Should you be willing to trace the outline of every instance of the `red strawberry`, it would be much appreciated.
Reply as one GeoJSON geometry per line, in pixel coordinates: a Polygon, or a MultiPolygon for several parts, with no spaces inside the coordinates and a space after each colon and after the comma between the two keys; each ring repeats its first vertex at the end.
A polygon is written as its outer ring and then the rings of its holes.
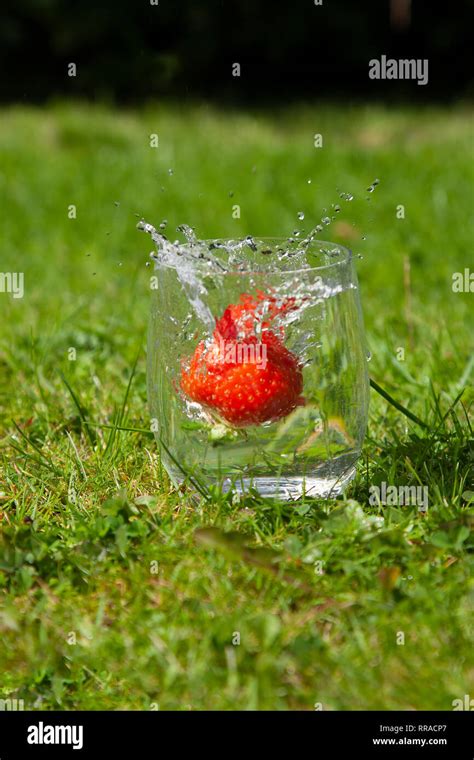
{"type": "Polygon", "coordinates": [[[242,295],[238,304],[231,304],[217,322],[211,343],[207,347],[204,341],[200,341],[188,366],[183,368],[181,378],[181,388],[190,398],[219,413],[222,418],[236,426],[245,426],[279,419],[304,402],[301,396],[303,385],[302,372],[297,357],[284,346],[281,339],[283,335],[278,336],[268,328],[277,315],[294,308],[294,299],[287,299],[284,303],[259,292],[255,298],[246,294],[242,295]],[[260,324],[261,332],[259,338],[255,335],[255,325],[260,324]],[[258,312],[263,305],[266,314],[258,312]]]}
{"type": "Polygon", "coordinates": [[[266,295],[261,291],[257,291],[256,297],[246,294],[241,294],[239,303],[228,306],[223,315],[216,323],[216,331],[226,339],[246,336],[255,334],[256,322],[260,322],[263,331],[267,329],[277,316],[296,308],[295,298],[290,298],[280,301],[273,296],[266,295]]]}

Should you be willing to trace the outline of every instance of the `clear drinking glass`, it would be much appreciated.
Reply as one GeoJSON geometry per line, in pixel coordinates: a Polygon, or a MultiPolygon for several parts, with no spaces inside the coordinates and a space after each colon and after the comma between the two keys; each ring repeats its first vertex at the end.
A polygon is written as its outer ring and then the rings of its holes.
{"type": "MultiPolygon", "coordinates": [[[[367,425],[369,389],[366,348],[356,272],[351,251],[339,245],[312,240],[299,255],[292,256],[281,239],[253,240],[246,253],[244,240],[240,242],[238,263],[204,267],[198,281],[188,271],[184,278],[170,262],[156,264],[149,331],[148,356],[148,393],[152,422],[165,468],[175,483],[188,482],[246,492],[254,489],[263,496],[288,500],[305,495],[323,497],[338,495],[353,477],[367,425]]],[[[225,257],[240,241],[204,241],[207,251],[225,257]]]]}

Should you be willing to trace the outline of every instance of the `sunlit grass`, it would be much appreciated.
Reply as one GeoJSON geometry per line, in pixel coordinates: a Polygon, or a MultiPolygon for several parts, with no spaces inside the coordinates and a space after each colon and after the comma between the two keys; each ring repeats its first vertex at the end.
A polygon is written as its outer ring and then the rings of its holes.
{"type": "Polygon", "coordinates": [[[188,110],[161,106],[126,113],[96,107],[57,105],[44,110],[10,108],[0,121],[2,237],[1,272],[24,271],[25,298],[0,293],[1,538],[0,553],[2,693],[45,708],[312,709],[319,702],[326,709],[451,709],[452,701],[468,693],[473,670],[471,631],[473,588],[470,575],[473,474],[472,294],[452,292],[452,274],[467,267],[472,241],[472,149],[470,115],[466,110],[305,107],[277,112],[218,112],[204,106],[188,110]],[[196,227],[199,236],[287,235],[298,225],[297,212],[303,209],[308,226],[339,198],[338,190],[356,194],[328,233],[363,255],[358,265],[373,379],[427,426],[417,425],[372,390],[369,431],[357,478],[345,500],[287,505],[215,497],[196,506],[187,493],[172,490],[149,429],[145,384],[145,340],[149,303],[148,240],[134,229],[139,216],[155,223],[167,218],[169,234],[182,221],[196,227]],[[369,486],[384,481],[398,485],[428,486],[428,515],[410,506],[380,507],[369,503],[369,486]],[[205,525],[242,534],[242,540],[219,533],[194,533],[205,525]],[[367,203],[365,189],[376,177],[381,182],[367,203]],[[314,134],[323,135],[323,149],[314,148],[314,134]],[[150,149],[150,134],[158,134],[159,148],[150,149]],[[260,547],[277,554],[253,554],[260,547]],[[396,218],[401,203],[406,217],[396,218]]]}

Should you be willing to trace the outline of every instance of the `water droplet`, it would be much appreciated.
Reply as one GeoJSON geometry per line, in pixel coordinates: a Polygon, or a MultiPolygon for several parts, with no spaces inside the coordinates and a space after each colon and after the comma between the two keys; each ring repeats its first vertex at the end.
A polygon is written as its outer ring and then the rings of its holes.
{"type": "MultiPolygon", "coordinates": [[[[177,227],[177,231],[182,232],[185,237],[188,244],[192,246],[197,244],[197,238],[195,232],[193,228],[185,224],[182,224],[177,227]]],[[[178,245],[179,245],[179,241],[176,241],[178,245]]]]}
{"type": "Polygon", "coordinates": [[[159,225],[160,229],[165,229],[168,223],[168,220],[164,219],[159,225]]]}
{"type": "Polygon", "coordinates": [[[229,191],[229,197],[233,198],[232,197],[234,196],[234,192],[233,191],[229,191]]]}
{"type": "Polygon", "coordinates": [[[251,168],[252,173],[256,173],[257,168],[256,166],[252,166],[252,170],[251,168]]]}
{"type": "Polygon", "coordinates": [[[335,206],[334,204],[334,211],[337,213],[339,213],[341,209],[340,205],[336,204],[335,206]]]}
{"type": "Polygon", "coordinates": [[[122,261],[121,263],[120,261],[118,264],[119,267],[122,267],[123,265],[122,261]]]}
{"type": "Polygon", "coordinates": [[[307,181],[307,184],[311,184],[312,182],[311,178],[310,180],[309,178],[307,181]]]}
{"type": "Polygon", "coordinates": [[[375,179],[372,183],[367,189],[368,192],[372,193],[377,185],[381,182],[380,181],[379,179],[375,179]]]}
{"type": "Polygon", "coordinates": [[[372,357],[370,350],[367,350],[366,356],[367,362],[370,362],[372,357]]]}
{"type": "Polygon", "coordinates": [[[339,197],[344,200],[350,202],[348,201],[352,201],[354,197],[353,194],[349,193],[342,192],[339,197]]]}
{"type": "Polygon", "coordinates": [[[114,205],[117,207],[121,206],[120,205],[120,202],[116,201],[114,201],[114,205]]]}
{"type": "Polygon", "coordinates": [[[304,220],[305,216],[305,215],[303,211],[299,211],[297,214],[298,219],[300,220],[304,220]]]}
{"type": "Polygon", "coordinates": [[[174,173],[174,170],[171,168],[168,169],[168,173],[171,177],[174,173]]]}
{"type": "Polygon", "coordinates": [[[331,221],[330,217],[326,216],[323,216],[321,220],[324,225],[328,225],[332,222],[331,221]]]}

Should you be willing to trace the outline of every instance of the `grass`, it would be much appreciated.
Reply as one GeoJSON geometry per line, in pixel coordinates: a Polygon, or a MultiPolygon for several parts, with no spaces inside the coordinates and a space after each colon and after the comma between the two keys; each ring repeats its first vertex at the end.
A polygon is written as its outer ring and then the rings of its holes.
{"type": "Polygon", "coordinates": [[[138,111],[118,112],[96,106],[55,104],[45,109],[5,108],[0,122],[2,235],[1,272],[25,272],[24,299],[0,292],[0,473],[1,697],[24,699],[26,708],[67,709],[365,709],[452,709],[452,702],[472,690],[472,520],[473,486],[472,293],[454,293],[451,276],[467,267],[472,238],[472,114],[466,107],[386,110],[378,107],[305,106],[272,112],[222,112],[205,107],[151,106],[138,111]],[[138,215],[156,223],[167,217],[170,229],[183,222],[197,226],[199,236],[287,234],[297,225],[297,210],[314,222],[338,196],[336,188],[358,195],[330,233],[363,255],[358,267],[374,381],[389,397],[372,390],[369,429],[357,477],[343,500],[285,505],[251,499],[238,503],[218,495],[194,505],[186,490],[175,491],[163,471],[149,426],[145,385],[145,340],[149,302],[148,271],[144,266],[150,242],[134,229],[138,215]],[[415,507],[370,504],[369,487],[381,483],[428,486],[429,506],[426,516],[415,507]],[[382,181],[367,203],[364,190],[376,176],[382,181]],[[314,148],[314,133],[323,135],[323,148],[314,148]],[[158,134],[159,148],[150,148],[150,134],[158,134]],[[405,207],[405,219],[396,218],[399,204],[405,207]],[[70,205],[76,206],[76,219],[67,217],[70,205]],[[240,219],[233,218],[233,205],[240,205],[240,219]]]}

